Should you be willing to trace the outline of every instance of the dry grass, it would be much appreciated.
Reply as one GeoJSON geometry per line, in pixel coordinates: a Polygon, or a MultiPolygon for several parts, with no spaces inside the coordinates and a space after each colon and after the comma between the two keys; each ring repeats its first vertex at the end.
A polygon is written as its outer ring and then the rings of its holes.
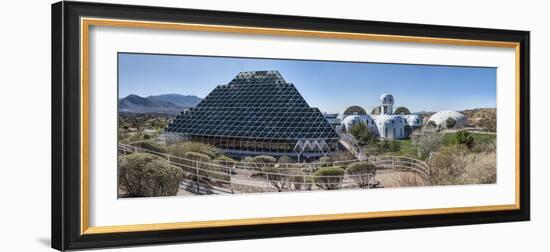
{"type": "Polygon", "coordinates": [[[417,174],[413,173],[406,172],[402,172],[400,173],[396,173],[394,177],[393,178],[396,184],[400,187],[411,187],[426,186],[430,185],[430,181],[424,178],[417,174]]]}
{"type": "Polygon", "coordinates": [[[445,148],[433,156],[429,163],[431,170],[431,180],[433,184],[440,185],[452,185],[475,184],[488,184],[496,182],[496,152],[483,152],[477,153],[458,148],[450,147],[449,148],[445,148]]]}

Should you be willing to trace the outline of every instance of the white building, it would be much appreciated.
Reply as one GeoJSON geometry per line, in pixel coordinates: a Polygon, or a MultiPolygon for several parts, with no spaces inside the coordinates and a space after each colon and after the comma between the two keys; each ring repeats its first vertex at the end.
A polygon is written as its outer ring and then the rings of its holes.
{"type": "Polygon", "coordinates": [[[428,122],[433,121],[437,127],[448,128],[447,125],[447,120],[450,118],[454,120],[455,122],[454,126],[453,126],[449,128],[460,128],[466,126],[468,122],[466,117],[464,114],[454,111],[441,111],[434,114],[429,118],[428,122]]]}
{"type": "Polygon", "coordinates": [[[388,93],[383,93],[380,98],[380,114],[375,115],[366,113],[365,110],[358,106],[354,106],[350,107],[343,112],[340,117],[343,131],[349,132],[352,126],[357,123],[362,122],[366,124],[370,131],[384,139],[400,139],[409,137],[413,130],[422,126],[422,120],[421,116],[413,114],[401,114],[397,115],[393,114],[394,97],[388,93]]]}

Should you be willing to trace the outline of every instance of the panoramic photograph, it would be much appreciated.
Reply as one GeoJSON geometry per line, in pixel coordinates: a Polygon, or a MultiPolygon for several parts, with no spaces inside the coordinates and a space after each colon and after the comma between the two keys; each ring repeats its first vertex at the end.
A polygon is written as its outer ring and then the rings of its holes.
{"type": "Polygon", "coordinates": [[[496,68],[308,60],[127,53],[118,53],[118,198],[294,192],[337,190],[363,190],[404,187],[496,184],[496,68]]]}

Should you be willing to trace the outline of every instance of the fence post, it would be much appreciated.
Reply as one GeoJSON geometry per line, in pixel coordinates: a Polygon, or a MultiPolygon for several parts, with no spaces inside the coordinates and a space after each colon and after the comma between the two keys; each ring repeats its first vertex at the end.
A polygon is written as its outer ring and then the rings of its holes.
{"type": "Polygon", "coordinates": [[[198,161],[195,161],[196,173],[197,190],[197,194],[200,194],[200,185],[199,172],[198,161]]]}
{"type": "MultiPolygon", "coordinates": [[[[229,166],[229,180],[231,193],[234,194],[232,183],[232,166],[229,166]]],[[[226,163],[227,165],[227,162],[226,163]]]]}

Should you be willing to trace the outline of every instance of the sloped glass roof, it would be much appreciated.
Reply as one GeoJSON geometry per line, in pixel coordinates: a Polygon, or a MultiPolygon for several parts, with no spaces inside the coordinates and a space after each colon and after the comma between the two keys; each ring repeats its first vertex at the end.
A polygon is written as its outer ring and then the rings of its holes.
{"type": "Polygon", "coordinates": [[[215,137],[232,137],[267,140],[331,139],[338,139],[338,135],[322,114],[317,108],[311,108],[303,98],[293,84],[287,83],[277,71],[257,71],[255,72],[240,72],[229,84],[218,86],[195,107],[185,110],[170,123],[165,131],[182,133],[187,135],[215,137]]]}

